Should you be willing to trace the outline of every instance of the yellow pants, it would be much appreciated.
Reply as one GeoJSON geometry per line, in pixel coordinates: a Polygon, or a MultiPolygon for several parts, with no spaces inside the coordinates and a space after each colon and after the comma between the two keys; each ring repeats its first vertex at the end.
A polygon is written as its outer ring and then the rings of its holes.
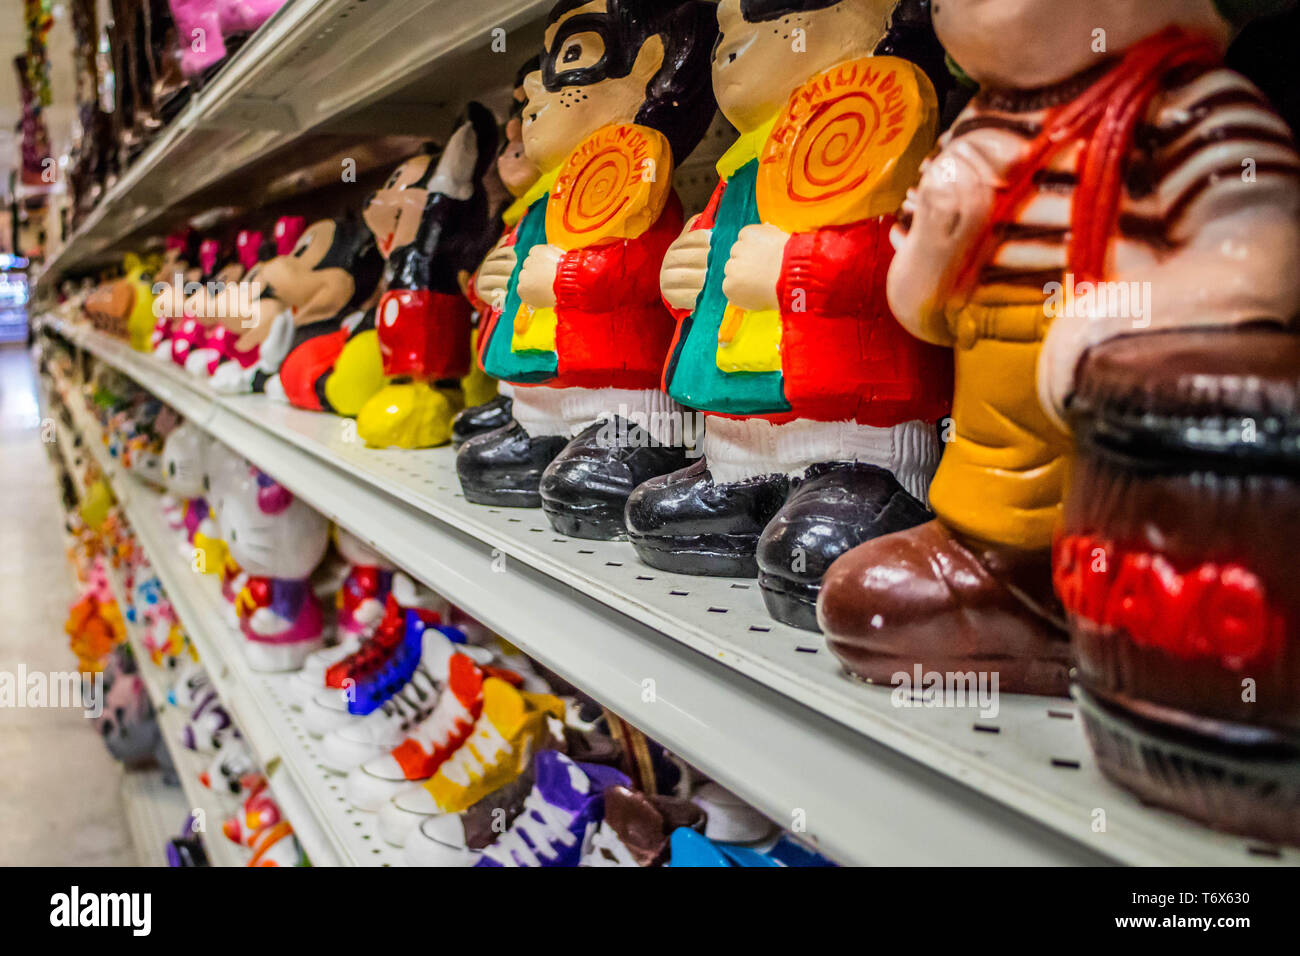
{"type": "Polygon", "coordinates": [[[995,544],[1028,549],[1047,548],[1060,515],[1074,444],[1042,412],[1035,387],[1038,356],[1047,325],[1041,299],[1034,303],[992,306],[969,304],[955,317],[955,383],[952,429],[930,491],[931,507],[946,524],[960,532],[995,544]]]}

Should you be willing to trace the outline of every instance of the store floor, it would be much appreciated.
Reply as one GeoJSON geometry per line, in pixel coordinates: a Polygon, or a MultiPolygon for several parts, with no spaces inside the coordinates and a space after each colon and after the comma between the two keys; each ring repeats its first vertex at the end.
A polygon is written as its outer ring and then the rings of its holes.
{"type": "MultiPolygon", "coordinates": [[[[0,865],[134,865],[136,860],[120,797],[121,767],[113,761],[81,710],[0,707],[0,865]]],[[[64,672],[76,668],[62,628],[74,591],[59,529],[62,519],[54,475],[43,447],[34,371],[28,351],[20,345],[0,346],[0,673],[64,672]]]]}

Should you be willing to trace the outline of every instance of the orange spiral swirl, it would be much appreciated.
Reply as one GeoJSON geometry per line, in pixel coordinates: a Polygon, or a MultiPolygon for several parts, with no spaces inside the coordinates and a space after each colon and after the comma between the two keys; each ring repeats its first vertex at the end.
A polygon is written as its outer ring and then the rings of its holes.
{"type": "Polygon", "coordinates": [[[879,56],[845,62],[813,78],[793,93],[762,149],[756,190],[762,220],[791,232],[848,224],[896,210],[920,162],[933,143],[937,103],[927,78],[913,64],[895,57],[879,56]]]}
{"type": "Polygon", "coordinates": [[[672,153],[663,135],[652,129],[631,124],[615,124],[598,130],[576,148],[565,161],[552,188],[547,209],[546,228],[548,241],[564,249],[580,248],[613,238],[634,238],[650,227],[660,214],[666,202],[672,174],[672,153]]]}

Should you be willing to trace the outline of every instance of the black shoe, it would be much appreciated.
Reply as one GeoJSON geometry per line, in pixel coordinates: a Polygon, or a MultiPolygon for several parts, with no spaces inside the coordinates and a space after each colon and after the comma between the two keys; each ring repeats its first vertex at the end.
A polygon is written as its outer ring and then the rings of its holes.
{"type": "Polygon", "coordinates": [[[512,420],[507,425],[469,439],[460,448],[457,455],[457,471],[465,498],[474,503],[509,507],[538,508],[543,504],[537,489],[543,472],[553,458],[563,450],[567,440],[561,436],[532,437],[516,422],[512,420]]]}
{"type": "Polygon", "coordinates": [[[466,408],[456,415],[452,424],[452,447],[458,447],[470,438],[491,431],[509,424],[512,420],[513,398],[503,395],[498,395],[486,403],[466,408]]]}
{"type": "Polygon", "coordinates": [[[556,531],[574,537],[599,540],[621,540],[625,538],[624,509],[632,491],[650,478],[674,472],[687,464],[686,450],[680,446],[666,446],[654,441],[646,431],[633,423],[614,418],[593,423],[573,438],[545,470],[540,483],[540,495],[549,521],[556,531]]]}
{"type": "Polygon", "coordinates": [[[760,588],[769,613],[777,621],[811,631],[820,631],[816,618],[816,605],[823,575],[838,556],[865,541],[932,520],[932,513],[900,485],[887,469],[859,462],[832,462],[810,466],[804,478],[796,482],[791,495],[761,535],[757,551],[760,588]]]}
{"type": "Polygon", "coordinates": [[[624,513],[628,535],[642,561],[650,566],[669,571],[701,575],[755,577],[759,570],[754,556],[760,534],[788,496],[790,481],[785,475],[764,476],[734,483],[715,484],[703,458],[683,469],[648,481],[633,490],[624,513]]]}

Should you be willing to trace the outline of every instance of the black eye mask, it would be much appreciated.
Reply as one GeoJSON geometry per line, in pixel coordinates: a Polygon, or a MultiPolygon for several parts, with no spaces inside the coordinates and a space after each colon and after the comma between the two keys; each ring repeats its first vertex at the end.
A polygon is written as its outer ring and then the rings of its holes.
{"type": "Polygon", "coordinates": [[[543,85],[550,93],[566,87],[579,87],[589,85],[611,78],[625,78],[630,71],[640,44],[634,50],[608,14],[588,13],[569,18],[558,30],[550,49],[543,55],[541,64],[543,85]],[[568,39],[581,33],[595,33],[601,37],[605,49],[601,58],[594,63],[581,68],[567,69],[561,60],[568,39]]]}
{"type": "Polygon", "coordinates": [[[771,21],[788,15],[822,9],[836,5],[840,0],[740,0],[741,12],[745,21],[753,23],[771,21]]]}

